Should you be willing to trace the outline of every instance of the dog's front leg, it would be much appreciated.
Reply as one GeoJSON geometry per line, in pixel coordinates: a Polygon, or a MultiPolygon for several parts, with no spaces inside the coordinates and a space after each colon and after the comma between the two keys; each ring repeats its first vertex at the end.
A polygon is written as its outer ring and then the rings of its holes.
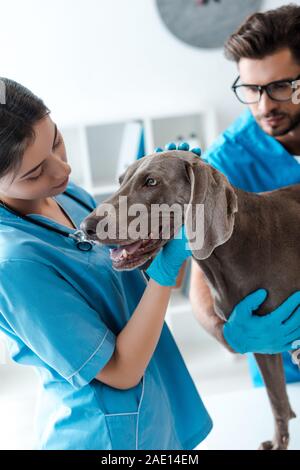
{"type": "Polygon", "coordinates": [[[261,450],[283,450],[287,449],[289,441],[289,420],[297,416],[296,415],[291,408],[286,388],[283,363],[281,354],[268,355],[262,354],[255,354],[255,358],[257,362],[263,377],[271,404],[275,422],[275,434],[272,441],[263,442],[260,447],[261,450]]]}

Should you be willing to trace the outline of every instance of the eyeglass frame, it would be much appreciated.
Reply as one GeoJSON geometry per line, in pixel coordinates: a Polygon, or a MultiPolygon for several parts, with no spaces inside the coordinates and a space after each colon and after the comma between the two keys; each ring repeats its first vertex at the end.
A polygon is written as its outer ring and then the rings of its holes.
{"type": "Polygon", "coordinates": [[[275,81],[269,82],[269,83],[265,85],[247,84],[242,83],[244,84],[236,85],[240,78],[240,74],[236,79],[231,87],[235,95],[240,102],[244,104],[256,104],[260,102],[262,95],[264,91],[265,90],[269,98],[274,101],[279,102],[287,102],[291,100],[293,95],[293,92],[289,99],[283,100],[274,99],[269,93],[268,88],[271,85],[279,83],[289,83],[291,84],[291,88],[292,90],[296,90],[297,84],[296,84],[300,79],[300,74],[294,79],[283,79],[275,81]],[[254,101],[252,102],[246,103],[239,98],[237,94],[236,89],[243,86],[249,86],[256,87],[260,94],[259,99],[258,101],[254,101]]]}

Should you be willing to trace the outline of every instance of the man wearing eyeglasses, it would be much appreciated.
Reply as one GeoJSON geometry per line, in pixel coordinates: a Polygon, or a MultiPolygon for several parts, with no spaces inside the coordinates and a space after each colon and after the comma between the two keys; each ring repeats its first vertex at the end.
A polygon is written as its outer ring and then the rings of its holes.
{"type": "MultiPolygon", "coordinates": [[[[232,89],[237,99],[245,105],[246,110],[216,141],[208,150],[203,157],[210,164],[225,174],[233,185],[247,191],[260,192],[272,190],[285,186],[300,183],[300,6],[291,4],[263,13],[257,13],[248,18],[228,40],[225,46],[225,55],[237,64],[239,75],[233,84],[232,89]]],[[[230,346],[224,337],[223,323],[214,313],[212,299],[204,276],[198,265],[193,261],[192,266],[190,297],[196,317],[206,330],[226,346],[230,346]]],[[[300,381],[300,370],[288,352],[283,352],[284,363],[287,382],[300,381]]],[[[258,386],[263,384],[262,378],[255,363],[253,356],[249,354],[249,363],[254,384],[258,386]]],[[[270,276],[285,274],[270,272],[270,276]]],[[[259,259],[256,266],[259,270],[259,259]]]]}

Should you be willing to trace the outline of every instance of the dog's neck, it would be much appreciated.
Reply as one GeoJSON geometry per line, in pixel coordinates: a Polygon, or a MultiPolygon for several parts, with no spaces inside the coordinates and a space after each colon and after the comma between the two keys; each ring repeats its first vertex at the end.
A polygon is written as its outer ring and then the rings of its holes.
{"type": "MultiPolygon", "coordinates": [[[[196,260],[206,276],[213,296],[215,301],[215,306],[217,314],[222,317],[228,317],[236,303],[249,293],[247,290],[247,283],[240,281],[248,277],[250,272],[255,277],[261,261],[250,256],[257,251],[257,244],[261,242],[262,246],[266,246],[266,240],[268,236],[268,227],[271,221],[266,220],[264,208],[265,206],[265,200],[257,194],[245,192],[236,188],[235,189],[238,199],[238,212],[235,213],[234,227],[232,235],[228,241],[221,245],[215,248],[211,255],[207,259],[201,260],[196,260]]],[[[249,286],[255,285],[255,279],[249,279],[249,286]]]]}

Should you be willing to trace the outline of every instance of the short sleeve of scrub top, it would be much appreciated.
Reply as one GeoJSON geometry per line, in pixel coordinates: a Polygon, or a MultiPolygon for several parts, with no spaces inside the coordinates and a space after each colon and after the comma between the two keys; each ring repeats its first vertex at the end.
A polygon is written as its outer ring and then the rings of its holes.
{"type": "MultiPolygon", "coordinates": [[[[129,390],[121,390],[108,386],[95,378],[113,354],[117,335],[126,325],[144,293],[146,281],[140,270],[117,272],[112,267],[108,247],[96,245],[88,252],[79,251],[73,240],[19,218],[0,207],[0,329],[7,335],[10,354],[13,360],[21,364],[34,366],[41,383],[36,422],[36,448],[40,450],[135,450],[194,449],[212,429],[212,422],[167,325],[164,324],[156,349],[139,384],[129,390]]],[[[90,195],[73,183],[69,183],[67,191],[92,207],[87,209],[64,193],[54,197],[77,227],[96,205],[90,195]]],[[[58,222],[37,214],[30,214],[31,217],[42,220],[51,226],[62,228],[58,222]]],[[[74,231],[64,226],[63,230],[74,231]]]]}

